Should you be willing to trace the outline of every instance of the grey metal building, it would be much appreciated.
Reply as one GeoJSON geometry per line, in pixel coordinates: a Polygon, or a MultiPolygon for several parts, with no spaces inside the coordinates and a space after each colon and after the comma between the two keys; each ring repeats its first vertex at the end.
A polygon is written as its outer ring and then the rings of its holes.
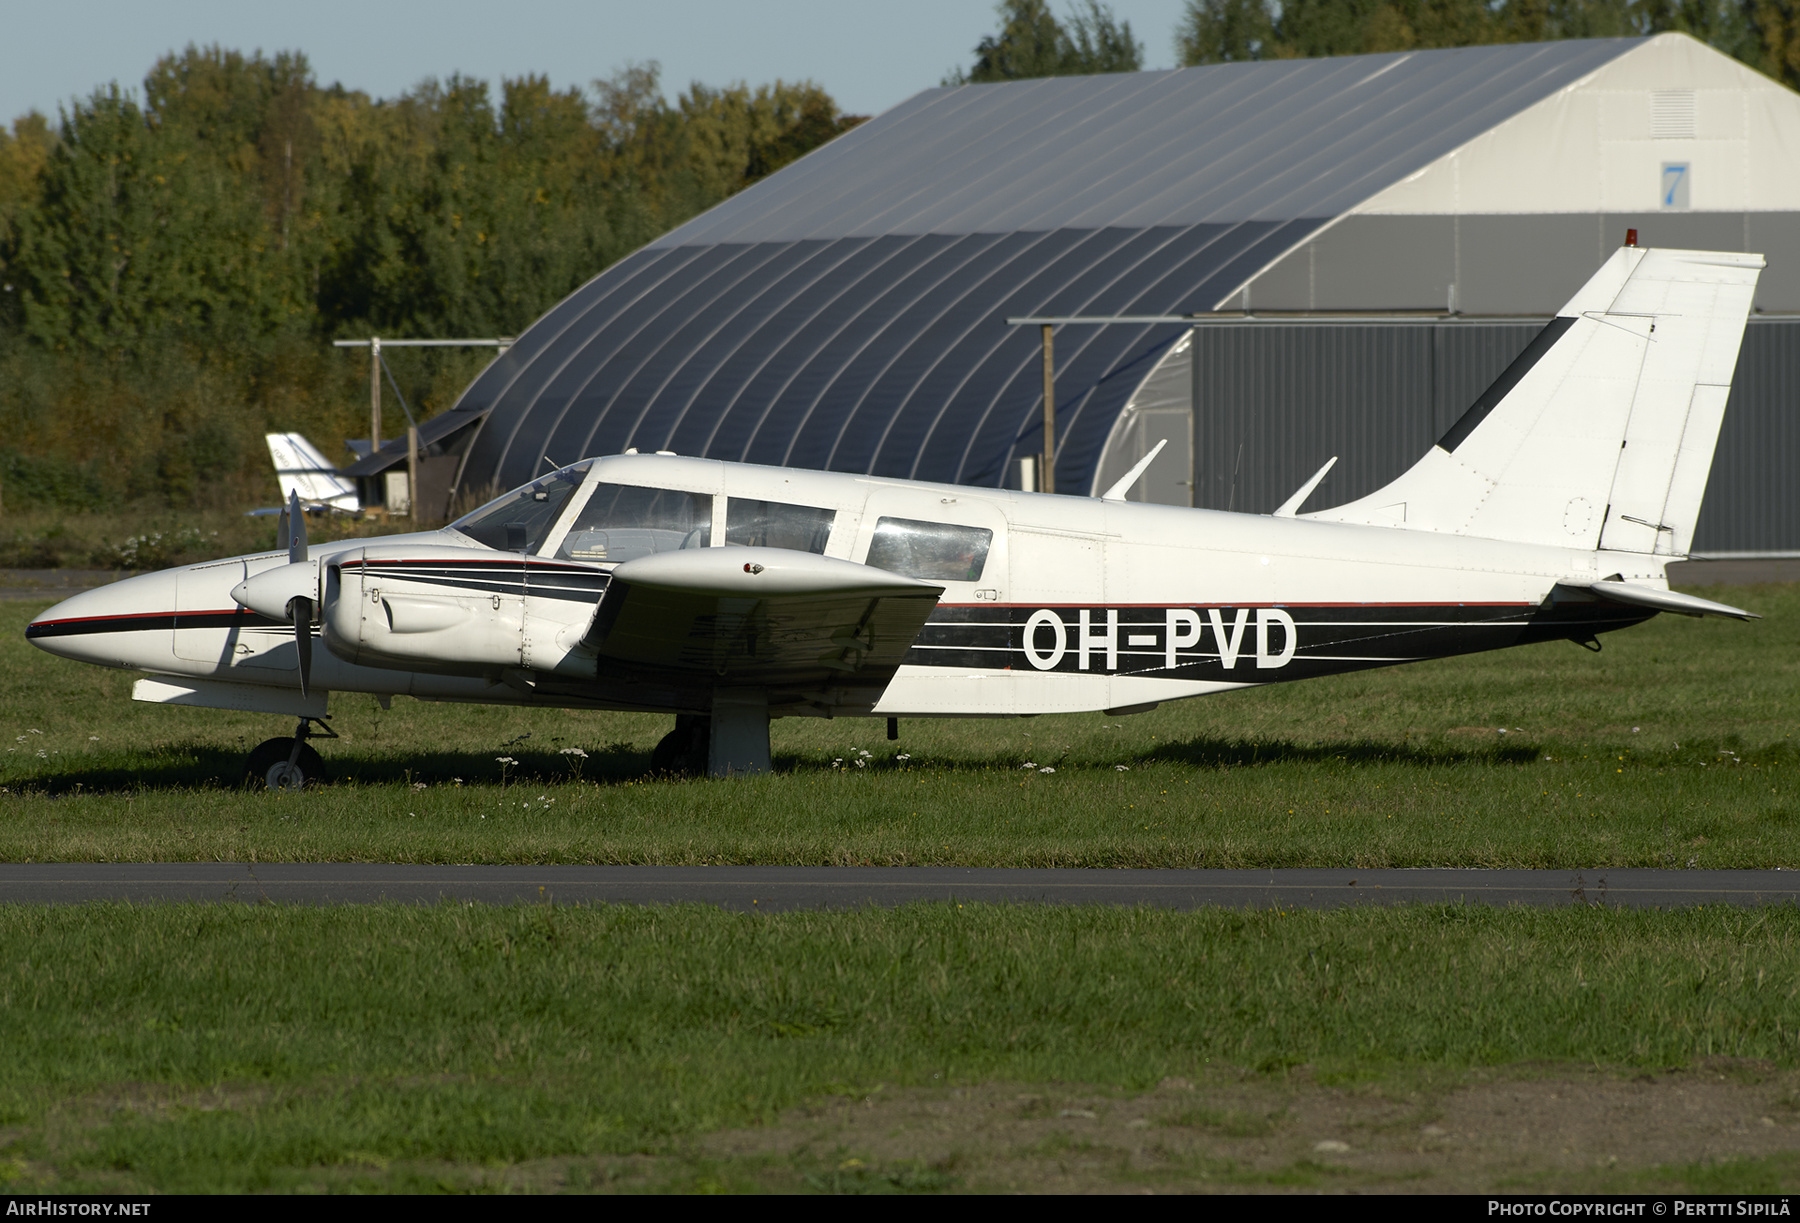
{"type": "MultiPolygon", "coordinates": [[[[1797,95],[1685,36],[1584,41],[1249,64],[927,90],[610,267],[542,317],[441,416],[422,427],[429,454],[456,459],[463,492],[519,485],[553,464],[628,448],[981,485],[1008,484],[1042,444],[1040,336],[1009,317],[1077,317],[1056,336],[1056,489],[1086,494],[1106,485],[1162,437],[1172,442],[1136,496],[1173,503],[1268,511],[1332,454],[1341,462],[1312,505],[1352,499],[1397,474],[1421,454],[1633,227],[1645,245],[1761,250],[1770,257],[1756,305],[1765,315],[1800,313],[1800,113],[1797,95]]],[[[1715,551],[1800,550],[1800,502],[1779,481],[1800,365],[1800,325],[1770,318],[1752,323],[1697,545],[1715,551]]],[[[403,456],[392,446],[352,471],[367,475],[403,456]]]]}

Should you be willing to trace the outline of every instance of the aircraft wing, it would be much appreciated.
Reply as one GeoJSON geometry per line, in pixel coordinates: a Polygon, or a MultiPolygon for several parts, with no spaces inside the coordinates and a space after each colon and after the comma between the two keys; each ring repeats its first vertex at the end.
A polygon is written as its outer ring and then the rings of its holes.
{"type": "Polygon", "coordinates": [[[670,671],[729,685],[886,687],[945,588],[856,563],[783,549],[726,547],[681,550],[633,559],[616,566],[583,643],[596,650],[602,674],[668,678],[670,671]]]}

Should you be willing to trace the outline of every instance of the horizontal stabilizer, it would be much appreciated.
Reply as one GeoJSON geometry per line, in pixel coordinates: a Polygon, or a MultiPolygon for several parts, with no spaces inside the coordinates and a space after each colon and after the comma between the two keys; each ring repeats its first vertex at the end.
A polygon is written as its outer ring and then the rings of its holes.
{"type": "Polygon", "coordinates": [[[886,687],[943,592],[943,587],[871,567],[790,550],[734,547],[692,549],[641,557],[616,567],[583,643],[597,652],[604,670],[684,671],[725,684],[886,687]]]}
{"type": "Polygon", "coordinates": [[[1691,616],[1719,615],[1747,621],[1762,618],[1759,614],[1682,593],[1614,580],[1601,580],[1585,586],[1573,587],[1613,602],[1691,616]]]}

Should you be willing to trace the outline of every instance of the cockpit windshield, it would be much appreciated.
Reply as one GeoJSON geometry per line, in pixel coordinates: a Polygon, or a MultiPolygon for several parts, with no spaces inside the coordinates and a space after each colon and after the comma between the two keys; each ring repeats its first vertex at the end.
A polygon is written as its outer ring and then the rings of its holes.
{"type": "Polygon", "coordinates": [[[563,468],[487,504],[450,524],[453,529],[489,547],[506,551],[535,554],[545,541],[569,497],[582,484],[592,460],[563,468]]]}
{"type": "Polygon", "coordinates": [[[706,494],[667,489],[597,483],[585,504],[578,510],[555,555],[564,559],[613,563],[657,553],[710,546],[712,498],[706,494]]]}

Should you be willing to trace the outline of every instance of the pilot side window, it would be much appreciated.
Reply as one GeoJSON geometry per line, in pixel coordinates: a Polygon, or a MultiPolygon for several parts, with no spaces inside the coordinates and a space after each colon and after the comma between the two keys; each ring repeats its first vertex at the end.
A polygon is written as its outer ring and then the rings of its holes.
{"type": "Polygon", "coordinates": [[[820,554],[824,553],[836,511],[782,503],[748,500],[733,497],[727,504],[726,545],[778,548],[820,554]]]}
{"type": "Polygon", "coordinates": [[[599,483],[577,514],[555,555],[563,559],[614,563],[657,553],[707,547],[710,543],[712,497],[708,495],[673,490],[599,483]]]}
{"type": "Polygon", "coordinates": [[[944,581],[975,581],[980,578],[992,540],[992,531],[982,528],[882,517],[878,521],[873,540],[865,563],[869,566],[920,579],[944,581]]]}
{"type": "Polygon", "coordinates": [[[451,524],[453,529],[489,547],[507,551],[535,554],[545,540],[571,494],[578,488],[587,474],[590,463],[584,462],[557,471],[481,507],[451,524]]]}

